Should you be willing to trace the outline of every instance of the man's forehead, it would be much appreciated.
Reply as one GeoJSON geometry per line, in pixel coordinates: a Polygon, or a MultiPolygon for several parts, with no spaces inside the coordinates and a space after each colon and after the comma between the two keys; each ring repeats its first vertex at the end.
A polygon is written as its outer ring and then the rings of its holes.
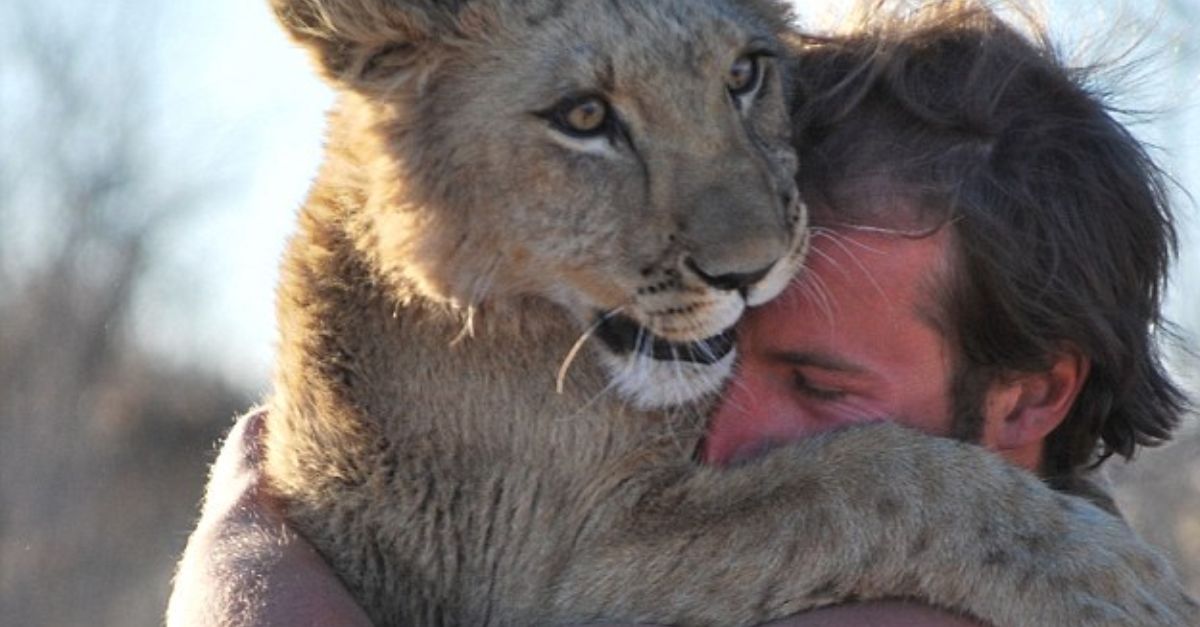
{"type": "Polygon", "coordinates": [[[817,227],[806,271],[816,276],[808,278],[809,290],[833,290],[846,306],[872,307],[866,315],[881,316],[907,313],[942,336],[947,337],[946,305],[954,272],[955,255],[952,229],[940,228],[933,231],[912,232],[870,227],[840,225],[835,227],[817,227]]]}
{"type": "Polygon", "coordinates": [[[818,350],[800,350],[774,349],[764,352],[770,360],[796,366],[808,366],[855,375],[865,375],[870,373],[869,369],[837,352],[818,350]]]}

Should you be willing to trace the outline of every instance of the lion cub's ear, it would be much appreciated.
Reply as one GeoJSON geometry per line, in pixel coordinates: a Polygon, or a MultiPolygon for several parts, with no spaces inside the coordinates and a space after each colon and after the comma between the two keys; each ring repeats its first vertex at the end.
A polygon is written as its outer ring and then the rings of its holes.
{"type": "Polygon", "coordinates": [[[275,15],[292,38],[310,50],[324,76],[338,86],[369,91],[402,83],[409,75],[419,73],[426,61],[436,57],[435,49],[441,40],[455,32],[456,14],[465,2],[455,0],[269,0],[275,15]]]}

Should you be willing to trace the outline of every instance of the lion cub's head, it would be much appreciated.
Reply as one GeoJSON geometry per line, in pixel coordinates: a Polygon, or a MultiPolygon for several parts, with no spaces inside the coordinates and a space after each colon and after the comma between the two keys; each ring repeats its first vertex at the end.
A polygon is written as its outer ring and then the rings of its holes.
{"type": "Polygon", "coordinates": [[[768,0],[270,0],[289,33],[313,51],[324,74],[345,94],[334,142],[364,145],[346,178],[359,180],[367,201],[348,219],[360,245],[385,277],[438,300],[474,307],[516,296],[539,295],[567,308],[594,337],[619,389],[641,407],[687,402],[718,388],[732,365],[732,327],[747,306],[767,301],[781,291],[802,259],[806,240],[805,215],[793,181],[796,166],[785,105],[784,51],[777,38],[786,28],[786,9],[768,0]]]}

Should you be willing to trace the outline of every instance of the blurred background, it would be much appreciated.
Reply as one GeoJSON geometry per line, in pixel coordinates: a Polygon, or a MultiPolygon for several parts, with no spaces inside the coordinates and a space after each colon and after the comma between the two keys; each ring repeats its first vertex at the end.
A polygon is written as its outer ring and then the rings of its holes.
{"type": "MultiPolygon", "coordinates": [[[[0,4],[0,622],[10,625],[153,625],[161,622],[175,560],[194,521],[205,473],[221,433],[266,390],[272,351],[272,290],[278,257],[320,155],[322,116],[333,96],[313,78],[305,59],[276,29],[263,0],[213,0],[199,5],[142,0],[7,0],[0,4]]],[[[1063,47],[1085,61],[1118,58],[1139,60],[1136,71],[1111,75],[1130,123],[1178,182],[1177,205],[1185,239],[1169,296],[1168,311],[1193,347],[1200,327],[1200,226],[1196,204],[1182,190],[1200,191],[1200,0],[1129,3],[1049,1],[1045,14],[1063,47]]],[[[1131,466],[1112,465],[1124,509],[1142,533],[1169,552],[1200,595],[1200,432],[1189,423],[1171,447],[1145,453],[1131,466]]],[[[803,25],[836,23],[846,2],[800,0],[803,25]]],[[[1194,390],[1200,388],[1200,367],[1175,351],[1176,371],[1194,390]]]]}

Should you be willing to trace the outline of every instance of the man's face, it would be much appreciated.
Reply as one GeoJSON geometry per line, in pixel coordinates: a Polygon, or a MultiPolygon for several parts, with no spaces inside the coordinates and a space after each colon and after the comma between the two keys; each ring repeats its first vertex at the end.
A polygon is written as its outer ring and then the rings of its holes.
{"type": "Polygon", "coordinates": [[[944,276],[945,251],[949,235],[944,229],[928,236],[911,238],[858,230],[824,231],[814,238],[805,273],[777,299],[748,313],[739,330],[740,364],[709,427],[704,453],[708,462],[723,465],[750,457],[769,447],[852,423],[889,419],[935,435],[947,435],[951,427],[951,400],[952,350],[935,323],[934,283],[944,276]]]}

